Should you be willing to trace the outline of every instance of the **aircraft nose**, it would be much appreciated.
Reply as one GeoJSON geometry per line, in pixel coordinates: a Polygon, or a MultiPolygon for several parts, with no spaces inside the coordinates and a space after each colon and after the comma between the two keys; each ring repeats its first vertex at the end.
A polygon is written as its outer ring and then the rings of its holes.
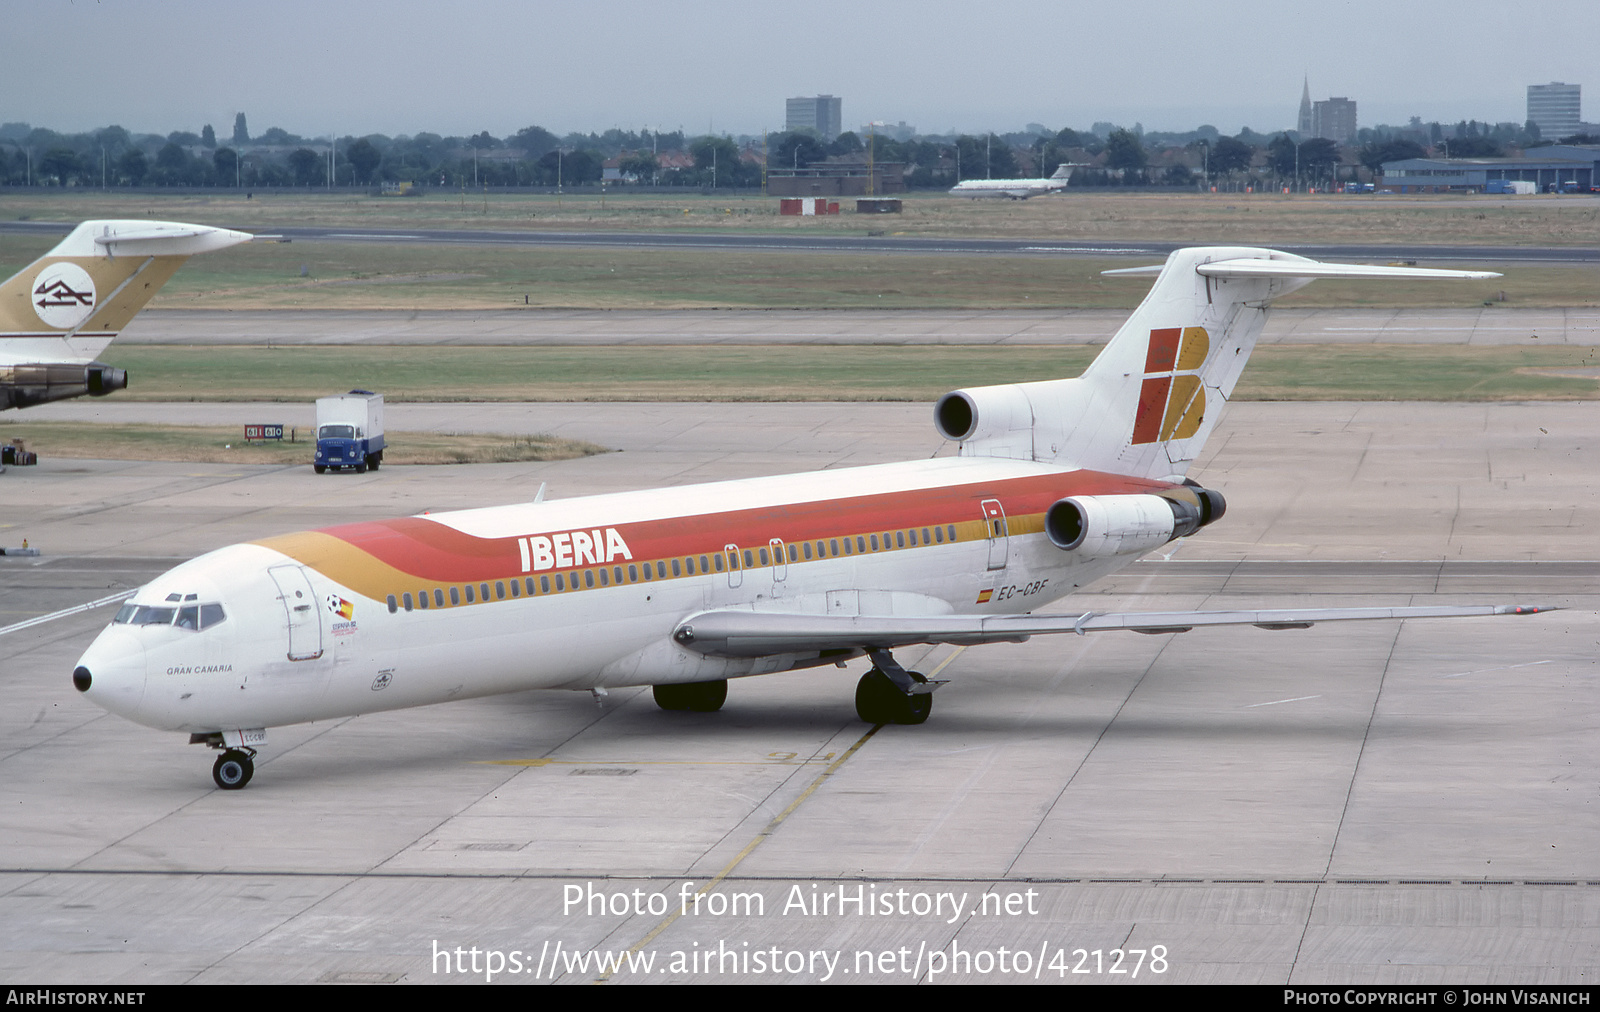
{"type": "Polygon", "coordinates": [[[136,636],[122,628],[114,627],[103,632],[81,658],[72,675],[73,686],[88,698],[108,710],[127,716],[136,712],[143,698],[145,686],[145,652],[142,644],[136,636]]]}

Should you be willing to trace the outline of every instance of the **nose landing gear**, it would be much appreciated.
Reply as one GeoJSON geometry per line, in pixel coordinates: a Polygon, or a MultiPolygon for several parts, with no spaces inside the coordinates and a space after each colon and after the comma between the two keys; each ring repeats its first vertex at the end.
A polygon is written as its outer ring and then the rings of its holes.
{"type": "Polygon", "coordinates": [[[254,770],[253,758],[256,750],[248,749],[228,749],[216,759],[212,773],[214,781],[218,787],[224,790],[238,790],[244,788],[252,778],[254,770]]]}

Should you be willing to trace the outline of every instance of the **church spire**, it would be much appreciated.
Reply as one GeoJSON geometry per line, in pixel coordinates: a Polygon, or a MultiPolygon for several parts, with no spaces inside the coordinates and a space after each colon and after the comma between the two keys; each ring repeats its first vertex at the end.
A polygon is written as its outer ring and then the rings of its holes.
{"type": "Polygon", "coordinates": [[[1313,132],[1313,107],[1309,92],[1308,75],[1304,80],[1302,97],[1299,110],[1298,123],[1298,131],[1302,138],[1310,137],[1313,132]]]}

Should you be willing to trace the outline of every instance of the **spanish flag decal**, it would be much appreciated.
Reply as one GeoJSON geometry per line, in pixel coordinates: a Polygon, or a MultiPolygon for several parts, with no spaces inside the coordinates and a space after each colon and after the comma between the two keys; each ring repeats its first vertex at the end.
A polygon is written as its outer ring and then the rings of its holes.
{"type": "Polygon", "coordinates": [[[991,588],[980,591],[977,597],[976,604],[982,604],[989,603],[994,592],[991,588]]]}

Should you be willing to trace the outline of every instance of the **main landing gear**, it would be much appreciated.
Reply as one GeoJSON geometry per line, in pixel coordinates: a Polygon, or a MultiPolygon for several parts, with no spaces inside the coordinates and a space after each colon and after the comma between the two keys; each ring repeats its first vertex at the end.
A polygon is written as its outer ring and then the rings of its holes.
{"type": "Polygon", "coordinates": [[[909,672],[899,666],[887,651],[871,651],[870,656],[875,665],[858,683],[855,699],[856,710],[860,719],[869,724],[890,724],[917,725],[923,723],[931,712],[932,692],[944,682],[931,682],[920,672],[909,672]]]}
{"type": "Polygon", "coordinates": [[[218,757],[213,767],[213,779],[217,786],[224,790],[238,790],[244,788],[252,778],[254,770],[253,759],[256,753],[254,749],[228,749],[218,757]]]}
{"type": "Polygon", "coordinates": [[[727,680],[718,680],[695,683],[661,684],[652,686],[653,696],[658,706],[665,710],[701,712],[716,712],[723,706],[727,695],[727,680]]]}

